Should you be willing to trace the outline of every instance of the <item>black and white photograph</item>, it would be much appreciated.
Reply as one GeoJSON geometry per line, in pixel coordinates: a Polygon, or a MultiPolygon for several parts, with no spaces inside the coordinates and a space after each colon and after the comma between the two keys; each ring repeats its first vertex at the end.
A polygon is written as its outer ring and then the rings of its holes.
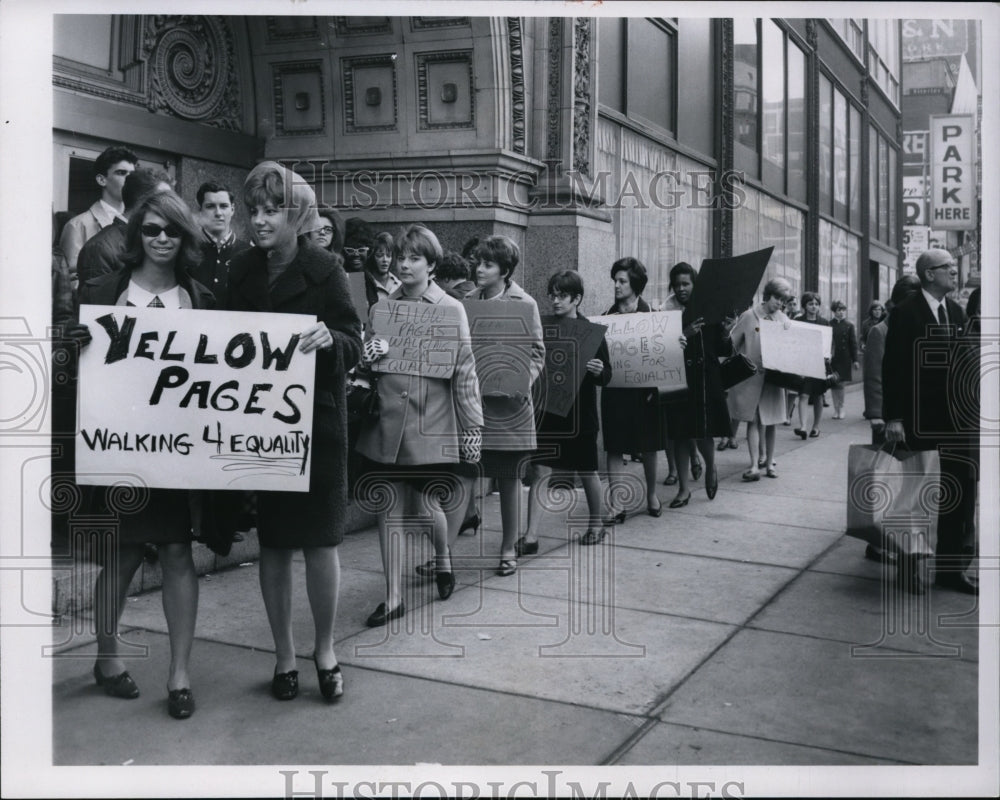
{"type": "Polygon", "coordinates": [[[305,0],[191,2],[0,2],[0,665],[3,797],[992,797],[1000,794],[1000,225],[1000,7],[993,3],[348,2],[305,0]]]}

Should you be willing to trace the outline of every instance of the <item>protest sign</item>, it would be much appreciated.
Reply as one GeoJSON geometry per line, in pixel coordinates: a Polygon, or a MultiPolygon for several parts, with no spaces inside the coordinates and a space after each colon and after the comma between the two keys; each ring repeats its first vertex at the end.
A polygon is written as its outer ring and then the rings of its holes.
{"type": "Polygon", "coordinates": [[[365,272],[353,272],[347,274],[351,300],[366,333],[369,327],[368,306],[365,272]]]}
{"type": "Polygon", "coordinates": [[[832,339],[832,329],[828,326],[821,326],[808,323],[792,321],[787,329],[782,322],[767,320],[760,320],[760,339],[762,363],[765,368],[796,375],[822,379],[826,378],[825,358],[829,356],[832,339]]]}
{"type": "Polygon", "coordinates": [[[308,491],[312,430],[315,354],[299,352],[299,334],[317,322],[314,316],[303,315],[88,305],[80,306],[80,321],[89,327],[93,341],[81,351],[79,363],[79,426],[75,451],[78,483],[102,485],[123,474],[135,476],[148,487],[308,491]]]}
{"type": "Polygon", "coordinates": [[[370,315],[372,334],[385,339],[388,345],[388,353],[374,362],[371,367],[374,372],[416,375],[429,378],[449,379],[454,371],[461,339],[460,334],[461,310],[454,306],[417,302],[381,300],[372,307],[370,315]]]}
{"type": "Polygon", "coordinates": [[[595,357],[607,328],[582,319],[569,319],[564,317],[544,316],[542,320],[544,345],[546,351],[544,397],[544,411],[559,416],[566,416],[570,411],[585,377],[587,361],[595,357]]]}
{"type": "Polygon", "coordinates": [[[766,269],[773,247],[769,247],[761,250],[729,258],[706,259],[702,262],[691,298],[692,319],[703,318],[706,324],[721,322],[728,316],[736,316],[750,306],[766,269]]]}
{"type": "Polygon", "coordinates": [[[484,397],[501,396],[528,395],[531,389],[532,375],[532,355],[536,341],[532,329],[534,322],[534,310],[531,304],[520,301],[505,301],[463,300],[468,317],[481,393],[484,397]]]}
{"type": "Polygon", "coordinates": [[[682,311],[659,311],[661,312],[621,314],[591,317],[589,321],[607,327],[606,335],[613,374],[608,386],[620,388],[654,387],[664,392],[686,389],[686,378],[682,350],[679,343],[682,327],[682,311]]]}

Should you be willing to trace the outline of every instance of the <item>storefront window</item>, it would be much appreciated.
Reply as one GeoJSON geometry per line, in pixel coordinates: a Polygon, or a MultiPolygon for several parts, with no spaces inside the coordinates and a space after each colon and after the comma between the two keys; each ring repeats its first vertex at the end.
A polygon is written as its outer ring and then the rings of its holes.
{"type": "Polygon", "coordinates": [[[634,256],[646,266],[650,280],[643,295],[653,305],[664,302],[669,293],[669,270],[676,262],[685,261],[698,268],[702,260],[712,255],[712,210],[706,192],[695,192],[694,184],[703,187],[711,185],[713,177],[705,167],[609,119],[599,117],[597,129],[597,169],[607,176],[606,201],[613,218],[617,244],[615,257],[634,256]]]}
{"type": "Polygon", "coordinates": [[[804,250],[804,214],[792,206],[787,205],[776,198],[744,186],[747,197],[745,206],[734,212],[734,254],[747,253],[770,246],[774,248],[764,276],[758,288],[758,294],[768,280],[774,277],[784,277],[790,282],[797,297],[802,291],[802,262],[804,250]]]}
{"type": "Polygon", "coordinates": [[[848,184],[848,117],[846,97],[838,90],[834,90],[833,157],[834,192],[834,215],[842,222],[847,222],[848,184]]]}
{"type": "Polygon", "coordinates": [[[674,39],[672,34],[658,23],[647,19],[628,19],[627,47],[628,73],[630,78],[627,82],[627,112],[630,117],[635,117],[668,131],[674,131],[673,108],[673,91],[674,39]]]}
{"type": "Polygon", "coordinates": [[[861,148],[861,115],[859,110],[851,104],[850,109],[849,146],[848,150],[849,154],[848,182],[849,188],[849,224],[856,228],[861,226],[861,208],[860,204],[861,186],[860,160],[861,148]]]}
{"type": "Polygon", "coordinates": [[[805,70],[805,55],[790,39],[787,43],[788,86],[788,128],[788,194],[797,200],[806,201],[806,135],[805,70]]]}
{"type": "Polygon", "coordinates": [[[763,42],[762,76],[763,118],[762,122],[763,136],[764,182],[784,193],[785,137],[785,67],[784,34],[772,20],[764,20],[762,24],[763,42]]]}
{"type": "Polygon", "coordinates": [[[601,103],[621,113],[625,113],[624,98],[624,32],[625,20],[621,18],[600,18],[598,22],[599,81],[598,85],[599,99],[601,103]]]}
{"type": "Polygon", "coordinates": [[[824,76],[820,76],[819,111],[819,206],[820,210],[826,213],[832,213],[832,166],[833,155],[832,151],[833,143],[832,118],[833,89],[830,81],[824,76]]]}
{"type": "Polygon", "coordinates": [[[758,130],[759,87],[757,21],[753,19],[737,18],[734,22],[734,123],[736,135],[736,162],[738,167],[757,177],[758,171],[756,155],[759,151],[758,130]]]}

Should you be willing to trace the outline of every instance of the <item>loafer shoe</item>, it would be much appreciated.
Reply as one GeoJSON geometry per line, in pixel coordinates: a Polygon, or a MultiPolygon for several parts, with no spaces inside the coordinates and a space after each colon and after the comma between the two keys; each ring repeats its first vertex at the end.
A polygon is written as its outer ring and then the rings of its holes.
{"type": "Polygon", "coordinates": [[[333,668],[328,670],[321,669],[317,667],[317,675],[320,692],[322,696],[327,702],[332,703],[338,702],[344,694],[344,687],[343,676],[339,664],[333,668]]]}
{"type": "Polygon", "coordinates": [[[402,602],[395,608],[388,612],[385,604],[383,601],[367,619],[366,623],[368,627],[378,627],[387,624],[389,621],[403,617],[405,614],[404,604],[402,602]]]}

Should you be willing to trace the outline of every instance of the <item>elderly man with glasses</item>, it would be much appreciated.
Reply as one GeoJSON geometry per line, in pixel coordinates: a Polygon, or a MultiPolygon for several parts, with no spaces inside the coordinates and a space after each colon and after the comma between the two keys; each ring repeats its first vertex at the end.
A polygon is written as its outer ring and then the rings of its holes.
{"type": "MultiPolygon", "coordinates": [[[[965,331],[966,315],[959,304],[946,296],[957,288],[958,269],[955,260],[946,249],[930,249],[919,256],[915,267],[922,288],[894,307],[890,315],[882,365],[883,416],[886,421],[885,435],[887,443],[903,443],[912,450],[939,450],[943,488],[939,513],[934,584],[969,594],[978,594],[978,580],[965,574],[975,551],[975,532],[965,524],[964,510],[975,490],[973,464],[961,454],[958,422],[964,414],[961,406],[965,393],[951,367],[965,331]]],[[[898,560],[900,585],[918,595],[925,590],[926,559],[909,555],[898,560]]]]}

